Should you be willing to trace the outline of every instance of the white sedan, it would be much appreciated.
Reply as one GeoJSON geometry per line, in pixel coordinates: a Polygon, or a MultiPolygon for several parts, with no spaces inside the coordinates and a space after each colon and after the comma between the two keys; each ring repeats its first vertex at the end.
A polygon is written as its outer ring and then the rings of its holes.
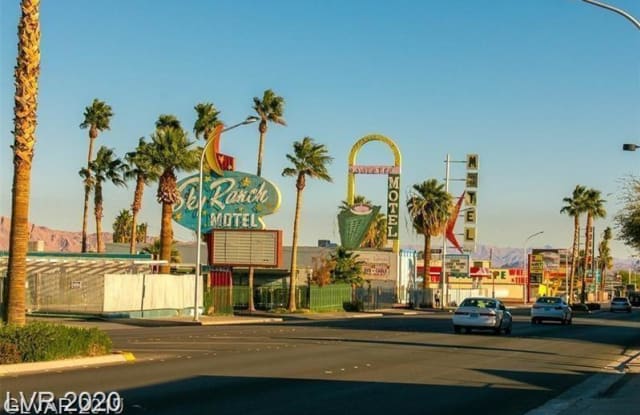
{"type": "Polygon", "coordinates": [[[485,330],[493,330],[496,334],[500,334],[502,330],[506,334],[510,334],[512,330],[512,317],[510,313],[502,302],[494,298],[480,297],[472,297],[464,300],[456,310],[453,316],[453,328],[455,333],[459,333],[464,329],[468,334],[472,329],[485,330]]]}
{"type": "Polygon", "coordinates": [[[572,324],[572,309],[561,297],[545,296],[537,299],[531,309],[531,323],[533,324],[540,323],[545,320],[558,321],[562,324],[572,324]]]}

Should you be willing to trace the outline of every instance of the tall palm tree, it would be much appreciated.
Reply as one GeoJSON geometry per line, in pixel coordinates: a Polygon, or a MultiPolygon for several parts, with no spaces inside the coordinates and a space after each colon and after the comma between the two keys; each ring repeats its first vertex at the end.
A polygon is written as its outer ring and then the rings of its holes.
{"type": "Polygon", "coordinates": [[[258,124],[258,128],[260,136],[259,141],[259,146],[257,166],[257,175],[261,177],[264,143],[265,137],[268,127],[268,122],[270,122],[286,126],[286,123],[283,117],[285,99],[277,95],[270,89],[264,91],[262,100],[255,96],[253,99],[254,104],[253,108],[260,118],[260,123],[258,124]]]}
{"type": "Polygon", "coordinates": [[[414,185],[407,201],[407,206],[409,215],[412,221],[413,227],[416,232],[424,236],[424,257],[422,297],[422,303],[426,304],[426,293],[427,283],[429,279],[429,273],[431,258],[431,237],[443,234],[450,217],[453,207],[453,198],[445,189],[443,184],[434,179],[430,179],[414,185]]]}
{"type": "Polygon", "coordinates": [[[302,194],[305,187],[307,177],[320,179],[331,183],[332,179],[327,170],[327,165],[332,162],[333,158],[329,156],[325,145],[315,143],[313,139],[309,137],[305,137],[302,141],[296,141],[293,145],[294,153],[285,155],[291,163],[293,167],[286,167],[282,172],[282,176],[296,177],[296,205],[294,218],[291,262],[290,269],[290,283],[288,311],[296,311],[296,297],[295,292],[296,286],[297,264],[297,253],[298,231],[302,201],[302,194]]]}
{"type": "Polygon", "coordinates": [[[585,253],[583,265],[583,269],[581,295],[581,300],[584,304],[586,300],[585,289],[585,278],[587,271],[593,260],[592,250],[593,244],[593,224],[595,219],[606,217],[606,211],[604,207],[605,200],[601,198],[601,191],[594,189],[588,189],[586,192],[584,202],[587,215],[587,222],[585,232],[585,253]]]}
{"type": "Polygon", "coordinates": [[[194,124],[193,131],[197,138],[203,137],[207,142],[213,133],[216,126],[223,123],[218,117],[220,113],[212,103],[199,103],[194,108],[197,114],[197,118],[194,124]]]}
{"type": "MultiPolygon", "coordinates": [[[[264,146],[264,142],[269,122],[286,126],[286,123],[283,117],[284,109],[284,99],[274,93],[270,88],[264,91],[262,100],[255,96],[253,99],[254,104],[253,108],[259,116],[260,122],[258,125],[259,137],[259,146],[257,164],[257,176],[261,176],[264,146]]],[[[251,266],[248,273],[249,292],[253,294],[255,268],[251,266]]],[[[253,295],[249,295],[248,308],[249,311],[255,311],[253,295]]]]}
{"type": "MultiPolygon", "coordinates": [[[[160,258],[161,247],[161,243],[160,239],[156,239],[150,244],[141,250],[144,252],[152,255],[154,259],[160,258]]],[[[178,263],[183,262],[179,251],[177,250],[175,241],[172,241],[170,245],[171,249],[170,254],[170,263],[178,263]]]]}
{"type": "MultiPolygon", "coordinates": [[[[162,206],[162,213],[160,237],[160,260],[171,261],[171,246],[173,239],[172,220],[173,206],[178,200],[180,195],[178,191],[176,173],[180,171],[190,172],[198,169],[201,149],[191,148],[193,142],[188,140],[187,133],[182,129],[171,127],[165,127],[157,130],[151,137],[151,142],[149,147],[151,163],[158,166],[161,170],[156,198],[162,206]]],[[[160,273],[169,273],[171,267],[167,264],[160,267],[160,273]]]]}
{"type": "Polygon", "coordinates": [[[569,289],[569,293],[567,293],[567,301],[571,303],[573,302],[574,281],[578,265],[579,245],[580,216],[586,211],[584,202],[586,191],[586,187],[581,185],[576,185],[570,197],[563,198],[564,205],[559,212],[566,214],[574,219],[574,227],[572,251],[572,256],[570,272],[569,289]]]}
{"type": "MultiPolygon", "coordinates": [[[[97,99],[94,99],[91,105],[86,107],[84,113],[84,119],[80,126],[83,129],[89,129],[89,146],[87,162],[87,175],[91,176],[91,170],[89,165],[93,159],[93,150],[94,142],[100,132],[110,129],[110,121],[113,114],[111,107],[104,102],[97,99]]],[[[87,234],[88,220],[89,198],[89,190],[86,185],[86,181],[91,179],[88,176],[85,180],[85,184],[84,188],[85,192],[84,197],[82,233],[82,243],[81,252],[87,252],[87,234]]]]}
{"type": "Polygon", "coordinates": [[[126,184],[124,177],[127,167],[115,154],[113,150],[103,146],[98,151],[95,159],[90,164],[90,169],[93,173],[94,177],[94,213],[96,221],[97,245],[97,252],[100,253],[105,251],[104,241],[102,235],[103,199],[103,183],[109,181],[118,186],[125,186],[126,184]]]}
{"type": "Polygon", "coordinates": [[[138,145],[134,151],[126,154],[125,158],[128,168],[125,174],[125,179],[136,179],[136,185],[133,202],[131,206],[132,216],[130,224],[130,254],[136,254],[136,244],[139,239],[137,235],[138,228],[137,219],[139,213],[141,209],[144,190],[145,185],[147,185],[158,180],[160,172],[159,168],[151,160],[149,143],[145,142],[144,138],[140,138],[138,145]]]}
{"type": "Polygon", "coordinates": [[[26,275],[26,260],[28,248],[29,230],[28,220],[30,196],[30,181],[34,147],[36,138],[38,82],[40,70],[40,43],[39,0],[21,0],[21,15],[18,27],[18,45],[17,62],[15,68],[14,125],[14,143],[12,147],[14,156],[14,169],[8,271],[8,297],[3,320],[11,324],[22,325],[26,324],[26,295],[25,291],[26,275]]]}
{"type": "Polygon", "coordinates": [[[606,270],[613,268],[613,258],[611,255],[609,244],[612,238],[612,231],[610,227],[606,227],[603,233],[603,236],[598,248],[599,253],[598,266],[600,270],[600,292],[604,292],[606,278],[605,277],[606,270]]]}

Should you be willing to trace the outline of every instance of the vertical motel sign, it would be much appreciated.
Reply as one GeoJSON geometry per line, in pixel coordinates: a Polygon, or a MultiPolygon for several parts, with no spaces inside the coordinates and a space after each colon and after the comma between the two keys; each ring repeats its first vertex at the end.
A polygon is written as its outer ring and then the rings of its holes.
{"type": "Polygon", "coordinates": [[[464,227],[464,250],[470,252],[475,250],[476,246],[477,232],[476,233],[477,215],[477,197],[478,179],[479,159],[477,154],[467,154],[466,167],[465,205],[464,218],[465,216],[464,227]]]}

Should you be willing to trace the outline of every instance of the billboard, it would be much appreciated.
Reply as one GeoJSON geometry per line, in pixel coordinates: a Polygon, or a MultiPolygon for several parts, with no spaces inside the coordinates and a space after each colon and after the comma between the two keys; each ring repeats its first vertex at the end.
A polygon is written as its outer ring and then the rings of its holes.
{"type": "Polygon", "coordinates": [[[211,264],[215,266],[220,266],[224,265],[235,266],[282,267],[282,231],[278,230],[213,230],[208,236],[209,240],[209,244],[211,264]]]}

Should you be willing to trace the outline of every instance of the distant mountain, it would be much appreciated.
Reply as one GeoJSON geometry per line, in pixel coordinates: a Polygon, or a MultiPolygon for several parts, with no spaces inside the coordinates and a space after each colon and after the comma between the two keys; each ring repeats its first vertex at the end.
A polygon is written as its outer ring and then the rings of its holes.
{"type": "MultiPolygon", "coordinates": [[[[52,252],[81,252],[82,233],[50,229],[50,228],[33,224],[30,224],[30,241],[44,241],[44,250],[52,252]]],[[[0,216],[0,250],[8,250],[9,246],[10,224],[10,218],[5,216],[0,216]]],[[[87,238],[89,247],[89,251],[95,251],[97,244],[95,232],[94,234],[89,234],[87,238]]],[[[108,232],[103,232],[103,236],[105,243],[111,243],[113,240],[113,234],[108,232]]]]}
{"type": "MultiPolygon", "coordinates": [[[[472,258],[476,260],[487,260],[491,259],[491,266],[497,268],[523,268],[523,248],[500,247],[478,244],[475,251],[472,254],[472,258]]],[[[624,270],[631,269],[638,270],[640,267],[640,261],[635,259],[623,258],[622,259],[614,258],[613,270],[624,270]]],[[[412,245],[407,247],[419,251],[423,248],[412,245]]],[[[552,249],[551,245],[542,247],[552,249]]],[[[454,250],[448,250],[450,254],[454,250]]]]}

